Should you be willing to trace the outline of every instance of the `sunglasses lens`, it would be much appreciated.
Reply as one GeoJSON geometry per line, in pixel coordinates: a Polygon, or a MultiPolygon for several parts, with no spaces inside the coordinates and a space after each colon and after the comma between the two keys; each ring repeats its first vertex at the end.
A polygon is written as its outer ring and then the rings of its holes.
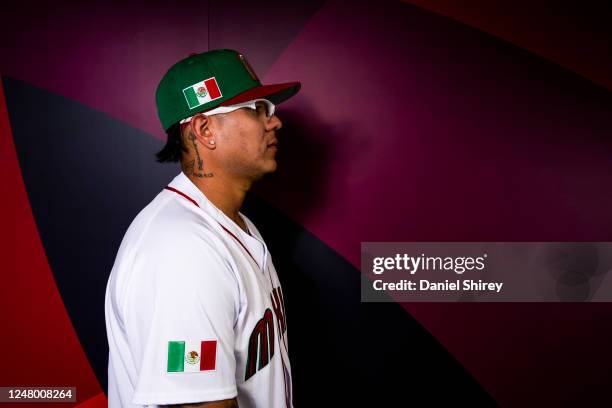
{"type": "Polygon", "coordinates": [[[267,118],[271,118],[274,113],[275,107],[273,103],[267,100],[259,100],[261,101],[257,101],[257,106],[259,111],[259,106],[262,106],[262,109],[264,109],[265,114],[267,118]]]}
{"type": "Polygon", "coordinates": [[[255,102],[255,108],[258,114],[264,113],[266,116],[267,118],[268,116],[268,109],[267,104],[263,101],[260,100],[255,102]]]}

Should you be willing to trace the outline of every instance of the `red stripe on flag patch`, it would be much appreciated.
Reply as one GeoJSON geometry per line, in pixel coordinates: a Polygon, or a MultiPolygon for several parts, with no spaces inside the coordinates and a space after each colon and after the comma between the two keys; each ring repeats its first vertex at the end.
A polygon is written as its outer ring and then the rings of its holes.
{"type": "Polygon", "coordinates": [[[214,77],[205,81],[204,83],[209,93],[211,99],[216,99],[222,96],[222,95],[215,78],[214,77]]]}
{"type": "Polygon", "coordinates": [[[201,349],[200,370],[205,371],[216,370],[216,360],[217,340],[212,341],[201,341],[201,349]]]}

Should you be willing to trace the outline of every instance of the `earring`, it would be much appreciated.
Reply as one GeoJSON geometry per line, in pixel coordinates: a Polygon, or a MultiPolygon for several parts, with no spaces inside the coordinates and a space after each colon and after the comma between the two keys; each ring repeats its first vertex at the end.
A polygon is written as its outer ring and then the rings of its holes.
{"type": "Polygon", "coordinates": [[[212,145],[216,144],[215,143],[214,139],[213,141],[212,139],[209,143],[212,145]]]}

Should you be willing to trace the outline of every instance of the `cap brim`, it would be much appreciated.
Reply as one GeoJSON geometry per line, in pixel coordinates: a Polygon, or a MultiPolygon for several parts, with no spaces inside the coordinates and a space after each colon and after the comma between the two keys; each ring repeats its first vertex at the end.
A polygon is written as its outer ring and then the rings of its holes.
{"type": "Polygon", "coordinates": [[[300,90],[301,84],[300,82],[291,82],[287,83],[266,85],[262,85],[248,90],[236,96],[221,103],[222,106],[226,106],[249,101],[255,99],[267,99],[275,104],[279,104],[295,95],[300,90]]]}

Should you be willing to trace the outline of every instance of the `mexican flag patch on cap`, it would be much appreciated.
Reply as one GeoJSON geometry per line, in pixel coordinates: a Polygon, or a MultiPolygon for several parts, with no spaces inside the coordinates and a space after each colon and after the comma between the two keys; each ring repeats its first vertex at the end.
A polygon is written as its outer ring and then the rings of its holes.
{"type": "Polygon", "coordinates": [[[168,341],[168,349],[167,372],[189,372],[212,371],[216,370],[217,340],[207,340],[203,341],[168,341]]]}
{"type": "Polygon", "coordinates": [[[215,76],[202,81],[183,89],[184,96],[190,109],[193,109],[207,103],[219,98],[223,96],[218,85],[215,76]]]}

